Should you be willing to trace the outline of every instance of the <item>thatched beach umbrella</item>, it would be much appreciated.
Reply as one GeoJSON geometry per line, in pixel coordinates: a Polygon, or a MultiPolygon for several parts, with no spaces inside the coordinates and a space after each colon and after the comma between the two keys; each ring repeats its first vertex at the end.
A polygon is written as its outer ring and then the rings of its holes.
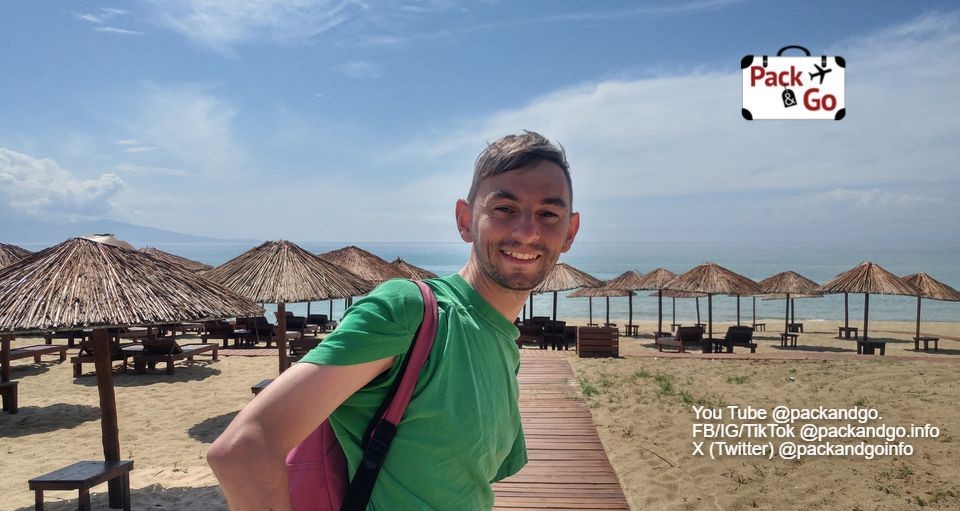
{"type": "Polygon", "coordinates": [[[811,295],[817,292],[818,284],[815,282],[793,271],[789,271],[779,273],[763,280],[759,283],[760,287],[760,292],[766,294],[783,294],[786,302],[785,323],[784,333],[789,332],[789,327],[790,295],[811,295]]]}
{"type": "Polygon", "coordinates": [[[960,292],[952,287],[937,280],[922,272],[903,277],[903,280],[917,289],[917,309],[916,332],[916,338],[920,338],[921,299],[925,298],[946,301],[960,301],[960,292]]]}
{"type": "Polygon", "coordinates": [[[530,316],[533,317],[533,295],[537,293],[553,292],[553,320],[556,321],[557,295],[558,292],[585,287],[596,287],[601,286],[603,282],[588,274],[565,263],[557,263],[551,270],[543,281],[531,292],[530,299],[530,316]]]}
{"type": "MultiPolygon", "coordinates": [[[[662,299],[664,295],[664,286],[669,282],[678,276],[670,271],[663,268],[658,268],[643,276],[639,284],[638,290],[656,290],[658,299],[658,319],[657,334],[654,336],[659,336],[662,331],[662,299]]],[[[697,299],[698,323],[699,321],[699,303],[697,299]]],[[[675,322],[675,296],[673,303],[674,309],[674,324],[675,322]]]]}
{"type": "Polygon", "coordinates": [[[16,262],[25,257],[29,256],[32,252],[16,245],[0,243],[0,268],[3,268],[16,262]]]}
{"type": "Polygon", "coordinates": [[[708,298],[708,337],[712,338],[712,294],[753,294],[759,292],[759,286],[752,280],[713,263],[707,262],[696,267],[668,282],[664,288],[695,293],[705,293],[708,298]]]}
{"type": "Polygon", "coordinates": [[[374,287],[371,283],[315,255],[288,241],[267,241],[206,273],[205,277],[259,303],[277,303],[279,366],[281,374],[287,367],[285,303],[333,299],[365,294],[374,287]]]}
{"type": "Polygon", "coordinates": [[[610,297],[632,296],[634,293],[628,290],[616,289],[608,287],[606,285],[598,287],[584,287],[568,295],[570,297],[605,297],[606,301],[606,323],[609,324],[610,320],[609,311],[610,313],[609,301],[610,297]]]}
{"type": "Polygon", "coordinates": [[[152,256],[180,266],[188,270],[196,272],[204,272],[213,269],[213,266],[193,260],[152,247],[145,247],[138,250],[152,256]]]}
{"type": "MultiPolygon", "coordinates": [[[[630,270],[609,281],[605,286],[612,289],[617,289],[631,291],[638,290],[643,288],[639,287],[642,283],[643,276],[636,271],[630,270]]],[[[632,301],[632,294],[628,296],[628,333],[632,323],[633,314],[632,301]]]]}
{"type": "Polygon", "coordinates": [[[838,275],[818,288],[817,292],[828,294],[845,293],[864,293],[863,340],[868,341],[868,326],[869,294],[885,294],[915,296],[918,292],[913,286],[905,282],[880,266],[868,261],[864,261],[859,265],[848,271],[838,275]]]}
{"type": "Polygon", "coordinates": [[[418,280],[437,278],[437,275],[429,271],[409,263],[398,257],[398,258],[390,263],[390,264],[398,269],[408,278],[418,280]]]}
{"type": "MultiPolygon", "coordinates": [[[[352,245],[335,250],[320,254],[318,256],[342,268],[375,285],[394,278],[407,278],[405,273],[385,260],[368,251],[352,245]]],[[[344,297],[345,307],[352,303],[352,296],[344,297]]],[[[333,305],[331,299],[330,306],[330,315],[332,316],[333,305]]]]}
{"type": "MultiPolygon", "coordinates": [[[[261,308],[251,301],[179,267],[124,247],[122,243],[103,238],[107,244],[84,238],[74,238],[30,256],[0,271],[0,334],[31,333],[92,327],[96,373],[100,403],[103,451],[106,461],[120,461],[119,432],[107,327],[148,326],[188,321],[203,321],[261,313],[261,308]]],[[[112,508],[121,506],[119,481],[111,481],[110,502],[112,508]]]]}

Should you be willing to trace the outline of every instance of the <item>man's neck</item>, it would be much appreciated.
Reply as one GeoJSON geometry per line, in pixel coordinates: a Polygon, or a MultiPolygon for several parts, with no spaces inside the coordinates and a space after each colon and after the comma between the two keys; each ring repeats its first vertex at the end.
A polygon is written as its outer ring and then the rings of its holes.
{"type": "Polygon", "coordinates": [[[519,315],[529,295],[529,291],[517,291],[504,288],[485,275],[471,257],[467,263],[458,273],[470,285],[495,309],[503,315],[508,321],[513,322],[519,315]]]}

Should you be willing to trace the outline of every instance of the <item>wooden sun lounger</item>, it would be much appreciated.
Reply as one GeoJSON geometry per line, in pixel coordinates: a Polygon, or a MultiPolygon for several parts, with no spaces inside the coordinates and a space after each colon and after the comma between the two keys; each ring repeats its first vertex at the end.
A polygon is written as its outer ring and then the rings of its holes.
{"type": "Polygon", "coordinates": [[[755,353],[757,348],[757,344],[752,342],[752,338],[754,330],[751,326],[730,326],[723,340],[714,343],[717,352],[722,348],[728,353],[733,353],[735,345],[751,349],[751,353],[755,353]]]}
{"type": "MultiPolygon", "coordinates": [[[[115,361],[122,360],[122,371],[126,372],[128,359],[138,353],[143,349],[141,344],[135,343],[120,344],[111,340],[111,361],[115,361]]],[[[92,341],[83,341],[78,355],[70,358],[70,362],[73,366],[73,377],[79,377],[83,374],[82,365],[86,363],[91,364],[95,363],[95,357],[92,350],[92,341]]]]}
{"type": "Polygon", "coordinates": [[[201,354],[208,354],[214,362],[218,360],[218,344],[192,344],[180,345],[171,337],[151,340],[143,340],[143,351],[133,356],[135,372],[139,374],[144,373],[147,367],[154,368],[159,361],[166,363],[166,374],[170,375],[174,374],[174,362],[180,360],[193,361],[194,357],[201,354]]]}
{"type": "Polygon", "coordinates": [[[41,363],[41,355],[57,355],[61,362],[66,361],[66,353],[69,346],[59,345],[33,345],[10,349],[8,360],[13,360],[32,357],[35,363],[41,363]]]}
{"type": "Polygon", "coordinates": [[[677,327],[677,329],[675,337],[660,337],[655,340],[659,352],[662,352],[664,347],[675,348],[681,353],[685,352],[688,346],[694,346],[703,349],[703,330],[700,326],[688,327],[677,327]]]}

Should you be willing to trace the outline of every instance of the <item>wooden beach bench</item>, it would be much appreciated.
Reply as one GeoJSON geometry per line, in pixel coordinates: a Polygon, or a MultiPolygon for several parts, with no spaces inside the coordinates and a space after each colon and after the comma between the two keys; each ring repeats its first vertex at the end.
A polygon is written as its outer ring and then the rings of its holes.
{"type": "Polygon", "coordinates": [[[920,342],[923,342],[924,347],[924,351],[928,351],[930,342],[934,343],[934,350],[938,352],[938,346],[939,338],[931,336],[922,336],[918,337],[913,337],[914,342],[915,346],[914,351],[918,351],[920,342]]]}
{"type": "Polygon", "coordinates": [[[857,354],[875,354],[878,347],[879,349],[879,355],[885,355],[885,347],[886,341],[866,340],[868,341],[857,339],[857,354]]]}
{"type": "Polygon", "coordinates": [[[94,486],[119,478],[123,510],[131,511],[129,474],[133,467],[133,460],[122,460],[120,461],[81,461],[47,474],[28,480],[29,488],[35,492],[35,511],[43,511],[44,507],[43,492],[47,490],[79,490],[78,508],[82,511],[91,509],[89,490],[94,486]]]}
{"type": "Polygon", "coordinates": [[[47,332],[43,336],[45,340],[45,344],[50,345],[55,338],[67,340],[67,346],[72,348],[75,344],[75,341],[79,339],[81,341],[86,340],[89,336],[89,332],[82,330],[66,330],[62,331],[47,332]]]}
{"type": "Polygon", "coordinates": [[[259,382],[251,387],[251,392],[256,396],[271,383],[272,383],[273,379],[264,379],[259,382]]]}
{"type": "Polygon", "coordinates": [[[180,360],[193,361],[194,357],[201,354],[208,354],[214,362],[218,360],[218,344],[192,344],[178,345],[173,337],[156,339],[144,339],[143,344],[143,350],[133,356],[134,367],[137,374],[143,374],[147,367],[153,369],[159,361],[166,363],[166,374],[170,375],[174,374],[174,362],[180,360]]]}
{"type": "Polygon", "coordinates": [[[582,358],[585,357],[608,357],[619,358],[619,334],[616,327],[581,327],[578,332],[577,347],[578,356],[582,358]]]}
{"type": "MultiPolygon", "coordinates": [[[[122,371],[126,372],[128,359],[143,349],[140,343],[129,343],[121,344],[112,340],[110,342],[111,352],[110,357],[112,361],[122,360],[122,371]]],[[[83,374],[82,365],[95,363],[95,356],[93,352],[93,342],[89,340],[80,342],[80,349],[79,354],[70,358],[70,362],[73,366],[73,377],[79,377],[83,374]]]]}
{"type": "Polygon", "coordinates": [[[796,333],[787,332],[785,333],[779,333],[780,337],[781,347],[797,347],[797,342],[800,335],[796,333]]]}
{"type": "Polygon", "coordinates": [[[858,327],[848,327],[838,326],[838,339],[858,339],[858,327]]]}
{"type": "Polygon", "coordinates": [[[57,355],[60,362],[66,361],[67,356],[66,353],[69,346],[59,345],[33,345],[15,348],[10,348],[9,353],[8,360],[13,360],[32,357],[35,363],[40,363],[42,355],[57,355]]]}
{"type": "Polygon", "coordinates": [[[766,323],[754,323],[752,327],[753,327],[754,331],[766,331],[766,323]]]}

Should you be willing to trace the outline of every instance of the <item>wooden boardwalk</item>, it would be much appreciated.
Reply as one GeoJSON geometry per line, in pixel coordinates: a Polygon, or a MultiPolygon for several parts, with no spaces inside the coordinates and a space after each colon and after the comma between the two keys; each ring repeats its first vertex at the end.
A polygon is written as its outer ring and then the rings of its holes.
{"type": "Polygon", "coordinates": [[[520,385],[520,408],[527,446],[529,462],[519,473],[494,485],[496,499],[494,509],[504,511],[552,510],[629,510],[628,506],[618,479],[610,464],[596,431],[587,405],[582,396],[572,370],[564,355],[551,352],[523,350],[521,354],[521,369],[518,377],[520,385]]]}

